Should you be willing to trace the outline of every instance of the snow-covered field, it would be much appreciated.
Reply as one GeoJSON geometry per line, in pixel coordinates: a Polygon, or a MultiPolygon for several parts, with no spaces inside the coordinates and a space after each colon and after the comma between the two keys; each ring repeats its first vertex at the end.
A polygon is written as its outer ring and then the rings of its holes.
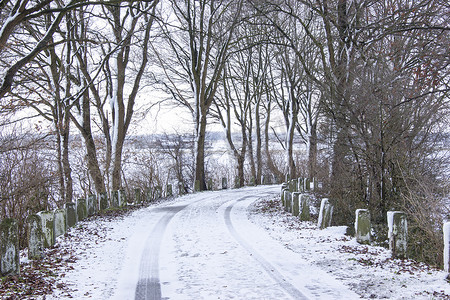
{"type": "MultiPolygon", "coordinates": [[[[389,260],[390,252],[384,248],[358,245],[354,239],[344,235],[346,229],[338,226],[319,231],[313,223],[303,222],[283,212],[278,197],[279,186],[267,186],[224,191],[198,193],[159,203],[118,216],[95,217],[88,221],[81,222],[64,237],[58,237],[57,247],[49,250],[59,263],[49,266],[55,276],[52,295],[47,295],[45,299],[134,299],[137,282],[141,282],[143,270],[148,269],[155,273],[155,257],[157,269],[156,274],[163,299],[349,299],[356,298],[419,299],[450,299],[450,284],[445,281],[445,273],[408,260],[389,260]],[[155,249],[159,249],[157,256],[150,254],[155,249]]],[[[45,296],[37,296],[32,299],[44,299],[45,296]]],[[[24,258],[24,267],[30,263],[24,258]]],[[[7,298],[7,293],[0,296],[7,298]]]]}

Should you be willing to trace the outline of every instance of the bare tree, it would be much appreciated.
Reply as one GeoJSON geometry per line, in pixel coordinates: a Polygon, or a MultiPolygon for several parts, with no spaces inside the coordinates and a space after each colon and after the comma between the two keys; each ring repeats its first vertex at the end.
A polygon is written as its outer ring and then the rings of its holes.
{"type": "MultiPolygon", "coordinates": [[[[63,203],[72,201],[73,185],[69,157],[69,133],[71,104],[70,99],[72,91],[73,77],[71,79],[71,54],[70,47],[58,47],[58,42],[70,40],[73,32],[69,18],[60,25],[65,25],[67,30],[58,32],[57,37],[50,36],[47,51],[37,53],[35,58],[29,62],[29,68],[18,70],[18,87],[9,92],[12,97],[6,98],[14,101],[12,105],[17,109],[32,108],[43,118],[53,123],[54,133],[56,138],[57,172],[59,187],[59,195],[63,203]]],[[[21,55],[24,48],[31,47],[17,40],[26,36],[29,42],[40,39],[41,33],[46,31],[51,25],[51,17],[46,13],[41,19],[37,19],[32,23],[26,23],[20,36],[11,36],[10,41],[14,40],[16,45],[7,50],[21,55]]],[[[8,65],[8,60],[2,60],[3,65],[8,65]]]]}
{"type": "MultiPolygon", "coordinates": [[[[88,172],[94,184],[95,192],[102,193],[106,191],[105,180],[100,167],[97,148],[95,141],[92,125],[93,119],[91,105],[91,96],[98,108],[102,102],[98,84],[94,84],[95,76],[90,74],[91,65],[96,65],[91,59],[91,55],[97,51],[101,52],[90,41],[91,35],[96,36],[96,32],[89,31],[91,24],[96,21],[94,17],[88,17],[89,12],[84,9],[80,9],[74,13],[72,19],[77,29],[74,33],[74,37],[72,42],[68,43],[68,47],[72,48],[78,67],[77,71],[80,82],[79,90],[73,101],[75,105],[71,111],[71,119],[83,138],[86,155],[88,172]]],[[[96,109],[101,120],[99,123],[107,128],[107,120],[101,109],[96,109]]],[[[92,72],[97,75],[100,71],[95,68],[92,72]]],[[[110,145],[106,136],[106,144],[110,145]]],[[[104,59],[109,59],[109,56],[104,59]]]]}
{"type": "Polygon", "coordinates": [[[155,0],[151,2],[137,2],[126,9],[123,9],[112,6],[106,7],[111,17],[109,23],[114,34],[114,44],[123,44],[114,56],[114,69],[109,70],[112,77],[108,93],[111,98],[112,128],[112,168],[111,173],[113,190],[121,188],[121,159],[123,146],[126,134],[132,120],[134,104],[139,90],[141,80],[145,70],[148,60],[148,45],[150,37],[150,31],[153,24],[156,7],[159,1],[155,0]],[[139,42],[138,47],[142,47],[140,58],[141,59],[133,79],[127,71],[129,65],[132,46],[138,30],[143,30],[142,40],[139,42]],[[128,96],[125,93],[125,88],[126,82],[130,84],[132,89],[128,96]],[[124,26],[129,23],[128,27],[124,26]]]}
{"type": "MultiPolygon", "coordinates": [[[[352,88],[350,107],[346,108],[350,117],[353,136],[350,144],[360,169],[368,170],[359,180],[361,188],[361,194],[373,209],[379,212],[378,219],[383,219],[384,214],[389,208],[398,207],[403,200],[403,194],[412,189],[408,178],[416,178],[422,172],[429,173],[423,180],[431,180],[436,174],[425,166],[433,164],[432,155],[435,142],[440,139],[437,129],[448,112],[449,104],[443,91],[448,83],[448,71],[449,60],[445,56],[445,49],[441,46],[450,43],[442,30],[426,30],[417,28],[418,24],[432,24],[441,20],[436,14],[441,8],[436,2],[431,1],[414,8],[400,5],[387,7],[377,5],[370,7],[371,11],[377,10],[379,15],[389,16],[387,19],[396,18],[397,13],[401,14],[395,26],[376,39],[369,33],[362,38],[371,40],[364,49],[362,61],[355,70],[356,78],[352,88]],[[396,34],[400,22],[412,22],[417,24],[408,30],[402,29],[402,34],[396,34]]],[[[369,27],[378,22],[369,18],[369,27]]]]}
{"type": "Polygon", "coordinates": [[[243,53],[238,53],[237,63],[232,65],[229,61],[224,69],[223,82],[223,88],[222,95],[216,98],[214,102],[215,106],[214,115],[218,118],[224,129],[228,144],[237,162],[237,179],[238,187],[243,187],[245,183],[244,172],[244,166],[248,143],[247,132],[247,124],[251,114],[250,107],[250,92],[248,88],[249,73],[251,56],[243,56],[243,53]],[[237,146],[237,141],[233,140],[233,136],[236,137],[235,124],[238,127],[240,132],[239,140],[241,141],[240,146],[237,146]],[[241,75],[242,71],[242,66],[244,70],[244,75],[241,75]]]}
{"type": "MultiPolygon", "coordinates": [[[[283,40],[275,42],[281,48],[290,47],[296,60],[289,64],[303,70],[308,80],[299,84],[308,90],[321,90],[315,97],[321,106],[316,111],[323,112],[329,122],[328,129],[329,151],[332,165],[330,177],[330,195],[343,213],[336,220],[343,223],[351,222],[353,209],[360,205],[369,205],[375,209],[380,220],[389,206],[394,206],[401,198],[402,183],[405,179],[399,170],[418,170],[419,166],[412,162],[423,162],[427,159],[422,155],[431,151],[433,127],[439,124],[449,105],[444,95],[448,92],[448,57],[441,45],[447,45],[448,17],[441,14],[449,5],[441,1],[423,1],[419,3],[388,1],[377,2],[369,1],[287,1],[254,2],[255,9],[267,15],[267,24],[276,28],[283,40]],[[284,20],[289,20],[297,26],[285,26],[284,20]],[[295,33],[302,32],[301,45],[295,33]],[[315,46],[306,51],[302,50],[303,45],[315,46]],[[306,55],[312,52],[317,54],[312,56],[306,55]]],[[[300,112],[308,112],[307,106],[302,105],[300,112]]],[[[311,156],[310,163],[311,173],[314,163],[311,156]]],[[[283,70],[284,77],[290,75],[283,70]]],[[[308,122],[312,129],[314,123],[308,122]]],[[[315,153],[311,147],[310,154],[315,153]]]]}
{"type": "Polygon", "coordinates": [[[0,134],[0,218],[14,218],[18,220],[19,224],[20,247],[26,246],[26,227],[25,220],[28,215],[35,213],[41,210],[53,208],[60,201],[54,201],[53,194],[54,190],[57,186],[52,173],[54,169],[51,160],[46,158],[42,150],[47,148],[46,144],[49,142],[49,135],[43,134],[22,129],[19,125],[3,127],[0,134]]]}
{"type": "Polygon", "coordinates": [[[274,30],[269,42],[275,45],[275,56],[280,67],[276,70],[272,69],[272,74],[276,74],[271,83],[274,88],[278,106],[283,113],[287,131],[285,143],[287,170],[290,177],[295,177],[299,174],[298,166],[295,165],[293,144],[295,135],[299,134],[303,142],[308,145],[308,175],[311,179],[316,175],[317,147],[317,130],[323,94],[327,94],[324,79],[324,70],[328,63],[322,42],[324,38],[323,27],[319,22],[320,20],[309,7],[300,1],[268,1],[266,2],[254,2],[255,9],[261,14],[265,16],[265,24],[274,30]]]}
{"type": "Polygon", "coordinates": [[[0,32],[0,55],[3,56],[11,43],[11,37],[20,30],[20,27],[25,24],[41,18],[48,18],[50,24],[45,33],[41,34],[34,44],[25,52],[16,57],[10,57],[10,65],[3,70],[0,86],[0,99],[4,97],[11,89],[14,85],[14,79],[18,72],[34,59],[36,55],[45,50],[55,34],[59,29],[61,23],[68,12],[78,7],[89,5],[107,4],[116,6],[124,1],[117,0],[107,1],[103,1],[96,3],[77,0],[67,1],[67,2],[51,0],[40,1],[20,0],[14,2],[6,0],[0,3],[2,22],[0,32]]]}
{"type": "Polygon", "coordinates": [[[182,189],[180,192],[184,194],[188,192],[191,185],[192,184],[188,184],[189,180],[189,162],[190,156],[193,146],[193,140],[191,135],[185,135],[178,133],[169,134],[165,133],[156,141],[156,146],[159,152],[168,156],[169,156],[172,161],[170,165],[173,172],[178,183],[178,187],[182,189]]]}
{"type": "Polygon", "coordinates": [[[217,1],[207,0],[195,1],[187,0],[185,1],[170,1],[171,9],[168,18],[174,18],[174,22],[161,24],[163,29],[164,39],[171,49],[165,53],[159,52],[159,63],[162,68],[167,80],[164,84],[177,103],[186,107],[191,112],[195,126],[196,145],[195,156],[195,182],[200,190],[206,190],[205,173],[205,145],[207,118],[216,93],[225,64],[228,58],[228,52],[234,37],[234,32],[240,18],[242,1],[238,0],[232,1],[217,1]]]}
{"type": "MultiPolygon", "coordinates": [[[[13,94],[18,94],[14,89],[21,88],[19,75],[31,78],[33,73],[23,68],[41,54],[50,56],[52,60],[49,80],[52,92],[56,89],[55,95],[54,116],[55,126],[62,138],[61,157],[62,167],[61,186],[65,185],[67,189],[66,198],[70,199],[71,192],[70,168],[68,164],[68,151],[69,113],[75,113],[76,109],[71,111],[73,107],[85,109],[79,117],[70,116],[85,138],[90,172],[98,192],[104,191],[105,187],[97,160],[94,140],[92,136],[89,91],[98,90],[99,73],[110,65],[106,63],[114,53],[116,60],[116,70],[109,69],[109,75],[118,72],[114,80],[109,76],[109,83],[115,82],[115,89],[109,84],[107,88],[109,97],[114,98],[112,117],[114,125],[112,134],[110,134],[107,119],[104,114],[101,122],[105,135],[110,136],[111,145],[113,188],[120,186],[121,152],[125,136],[131,120],[134,103],[147,62],[147,47],[150,29],[153,23],[155,7],[159,1],[101,1],[94,3],[75,0],[66,3],[59,1],[47,1],[36,3],[27,0],[14,3],[2,1],[3,24],[0,38],[2,42],[0,52],[4,65],[4,75],[0,92],[0,96],[4,97],[13,86],[13,94]],[[100,63],[93,68],[86,58],[101,57],[101,52],[97,56],[89,51],[87,47],[98,42],[95,38],[88,40],[91,36],[87,35],[86,20],[95,15],[99,22],[105,22],[111,25],[115,44],[101,59],[100,63]],[[129,67],[130,51],[135,43],[137,38],[143,45],[140,59],[140,67],[135,71],[134,82],[124,81],[125,73],[131,74],[129,67]],[[44,31],[30,31],[34,23],[44,19],[47,26],[44,31]],[[123,98],[125,82],[131,84],[131,91],[125,106],[123,98]],[[67,53],[63,57],[57,54],[62,46],[67,53]],[[14,45],[14,41],[19,41],[18,47],[5,47],[6,44],[14,45]],[[83,7],[89,7],[89,12],[82,16],[83,7]],[[71,85],[75,78],[77,89],[72,89],[71,85]],[[102,7],[106,19],[98,14],[102,7]],[[66,24],[66,30],[61,30],[61,24],[66,24]],[[73,60],[74,56],[78,61],[78,65],[73,60]],[[86,69],[93,73],[87,74],[86,69]]],[[[98,95],[106,93],[103,89],[98,95]]],[[[28,92],[34,94],[31,87],[28,92]]]]}
{"type": "Polygon", "coordinates": [[[76,57],[79,64],[83,83],[82,88],[76,98],[77,103],[72,120],[81,133],[85,141],[88,160],[88,167],[97,192],[105,191],[105,185],[104,178],[112,178],[111,189],[116,190],[121,188],[122,168],[122,153],[126,135],[132,119],[136,98],[140,89],[140,85],[148,60],[148,44],[158,1],[149,1],[145,2],[135,2],[125,7],[115,6],[103,6],[101,10],[95,12],[98,23],[104,21],[112,31],[107,33],[87,31],[88,25],[85,16],[80,15],[80,29],[84,27],[85,31],[80,30],[76,40],[73,44],[76,57]],[[98,160],[91,122],[96,119],[91,111],[93,106],[99,119],[93,123],[104,133],[106,148],[106,157],[105,176],[102,175],[98,160]],[[131,64],[138,67],[130,68],[131,64]],[[97,41],[102,41],[99,47],[97,41]],[[96,69],[90,66],[97,65],[96,69]],[[130,88],[128,94],[126,87],[130,88]]]}

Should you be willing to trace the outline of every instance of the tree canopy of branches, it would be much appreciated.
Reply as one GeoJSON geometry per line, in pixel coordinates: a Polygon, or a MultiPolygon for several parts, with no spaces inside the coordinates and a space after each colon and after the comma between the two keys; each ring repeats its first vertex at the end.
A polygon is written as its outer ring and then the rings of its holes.
{"type": "Polygon", "coordinates": [[[171,8],[168,17],[175,21],[164,23],[162,27],[164,41],[169,45],[169,49],[165,55],[170,57],[167,61],[161,52],[159,56],[159,61],[167,80],[164,84],[168,91],[174,96],[174,100],[188,109],[192,115],[195,126],[196,143],[195,158],[195,181],[199,190],[206,190],[206,185],[204,165],[206,128],[208,114],[214,99],[228,56],[229,49],[235,38],[234,32],[240,21],[242,1],[217,1],[209,0],[194,1],[189,0],[185,1],[170,1],[171,8]]]}

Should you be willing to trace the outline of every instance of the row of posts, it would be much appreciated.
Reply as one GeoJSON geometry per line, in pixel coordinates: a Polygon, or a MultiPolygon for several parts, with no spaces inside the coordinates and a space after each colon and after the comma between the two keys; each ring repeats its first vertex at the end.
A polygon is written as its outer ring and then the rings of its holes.
{"type": "MultiPolygon", "coordinates": [[[[311,195],[308,193],[315,188],[316,182],[311,183],[307,178],[294,179],[282,184],[281,191],[281,200],[285,211],[299,217],[301,221],[310,221],[310,205],[311,195]]],[[[405,213],[401,211],[387,211],[389,248],[393,258],[406,258],[407,252],[407,239],[408,235],[407,218],[405,213]]],[[[368,209],[357,209],[355,213],[355,237],[357,242],[361,244],[371,244],[371,217],[368,209]]],[[[323,229],[330,226],[333,213],[333,206],[327,198],[323,198],[321,201],[317,227],[323,229]]],[[[446,222],[443,227],[444,241],[444,268],[445,272],[450,273],[450,222],[446,222]]]]}
{"type": "MultiPolygon", "coordinates": [[[[32,260],[42,258],[44,253],[44,249],[51,247],[55,244],[55,239],[67,232],[68,228],[73,227],[77,222],[95,214],[100,210],[105,210],[109,208],[120,208],[126,206],[128,202],[124,189],[117,191],[113,191],[109,200],[107,193],[101,193],[98,197],[92,194],[85,199],[79,199],[75,202],[66,203],[63,208],[47,211],[42,211],[29,216],[26,220],[27,230],[28,252],[28,258],[32,260]]],[[[14,219],[6,218],[0,224],[0,276],[17,275],[20,273],[18,221],[14,219]]],[[[163,197],[162,187],[158,186],[153,189],[147,189],[144,194],[140,189],[134,189],[134,204],[140,204],[159,199],[163,197]]],[[[172,184],[166,186],[165,196],[169,197],[173,196],[172,184]]],[[[182,194],[183,189],[179,188],[179,193],[182,194]]]]}
{"type": "MultiPolygon", "coordinates": [[[[311,219],[310,214],[310,206],[311,198],[310,191],[313,191],[319,184],[314,180],[312,181],[308,178],[299,178],[290,180],[286,183],[283,183],[281,189],[281,200],[285,211],[291,213],[295,216],[300,218],[301,221],[308,221],[311,219]]],[[[333,208],[329,203],[327,199],[323,199],[319,217],[319,228],[324,228],[330,225],[333,208]]]]}

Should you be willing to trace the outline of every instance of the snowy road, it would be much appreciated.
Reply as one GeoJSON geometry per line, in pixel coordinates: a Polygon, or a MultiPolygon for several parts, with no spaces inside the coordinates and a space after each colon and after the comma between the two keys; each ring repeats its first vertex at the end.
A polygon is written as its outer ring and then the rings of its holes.
{"type": "Polygon", "coordinates": [[[162,211],[164,214],[151,232],[146,243],[140,264],[139,278],[136,289],[135,299],[161,299],[161,288],[159,276],[159,254],[161,246],[160,245],[165,231],[168,224],[175,214],[179,212],[188,205],[183,206],[171,206],[160,209],[155,209],[155,211],[162,211]]]}
{"type": "MultiPolygon", "coordinates": [[[[360,245],[353,238],[344,235],[346,228],[341,226],[318,230],[314,223],[301,221],[284,211],[279,201],[279,186],[265,186],[241,189],[191,194],[114,216],[96,216],[80,222],[65,235],[57,238],[57,245],[48,254],[62,263],[49,272],[57,277],[52,294],[35,297],[40,300],[81,299],[131,299],[206,299],[360,299],[382,298],[387,299],[449,299],[450,288],[446,280],[447,273],[410,260],[392,260],[390,251],[381,247],[360,245]]],[[[24,254],[20,260],[25,264],[29,263],[24,254]]]]}
{"type": "Polygon", "coordinates": [[[150,208],[136,225],[136,231],[130,240],[125,261],[115,294],[115,299],[349,299],[358,299],[357,295],[326,273],[310,266],[298,255],[268,236],[266,232],[249,221],[247,213],[248,206],[259,198],[276,194],[280,191],[278,186],[269,186],[217,192],[208,192],[188,196],[170,205],[150,208]]]}

